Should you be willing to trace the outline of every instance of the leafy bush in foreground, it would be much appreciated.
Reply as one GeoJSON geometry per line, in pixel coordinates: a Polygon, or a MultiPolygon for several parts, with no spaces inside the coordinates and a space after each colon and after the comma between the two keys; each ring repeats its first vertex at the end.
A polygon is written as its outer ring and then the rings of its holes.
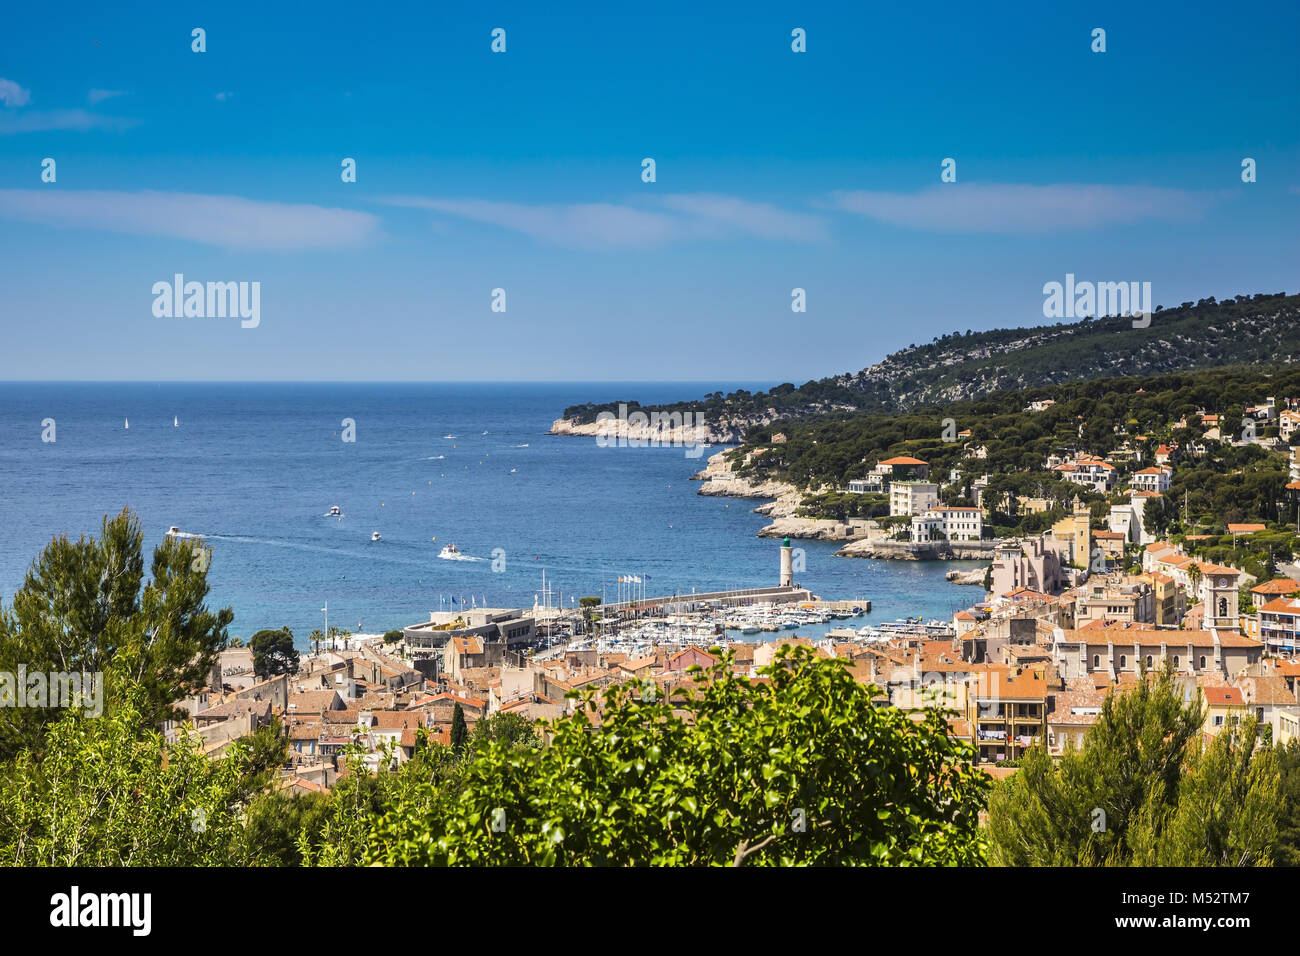
{"type": "Polygon", "coordinates": [[[845,865],[938,865],[983,863],[978,817],[990,781],[969,765],[969,747],[950,737],[943,717],[934,711],[915,721],[901,711],[873,706],[871,688],[856,681],[842,661],[816,658],[808,648],[786,649],[757,681],[732,673],[726,661],[696,675],[694,687],[667,697],[646,687],[638,698],[625,687],[607,689],[603,719],[593,725],[586,708],[551,724],[549,746],[520,749],[503,740],[483,744],[463,769],[462,788],[454,801],[422,801],[415,793],[398,800],[375,829],[367,857],[374,864],[679,865],[804,864],[845,865]]]}

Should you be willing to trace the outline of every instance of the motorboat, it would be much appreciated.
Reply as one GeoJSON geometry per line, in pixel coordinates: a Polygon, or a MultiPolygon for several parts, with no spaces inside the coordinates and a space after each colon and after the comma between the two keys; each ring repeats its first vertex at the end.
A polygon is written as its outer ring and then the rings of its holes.
{"type": "Polygon", "coordinates": [[[168,537],[180,535],[180,530],[178,526],[173,525],[168,528],[167,535],[168,537]]]}
{"type": "Polygon", "coordinates": [[[380,533],[377,531],[372,531],[371,540],[372,542],[376,542],[382,540],[380,533]]]}
{"type": "Polygon", "coordinates": [[[457,559],[463,555],[454,543],[450,543],[441,549],[439,557],[445,559],[457,559]]]}
{"type": "Polygon", "coordinates": [[[332,505],[326,515],[328,517],[342,517],[341,508],[337,505],[332,505]]]}

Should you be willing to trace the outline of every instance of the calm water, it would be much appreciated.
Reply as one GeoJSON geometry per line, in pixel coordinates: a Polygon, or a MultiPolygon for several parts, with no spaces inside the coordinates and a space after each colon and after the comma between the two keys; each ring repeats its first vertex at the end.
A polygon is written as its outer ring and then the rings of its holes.
{"type": "MultiPolygon", "coordinates": [[[[291,626],[302,646],[328,600],[331,625],[372,632],[424,620],[453,596],[497,606],[532,606],[544,572],[567,606],[574,597],[591,594],[616,600],[618,575],[640,574],[650,595],[777,584],[778,542],[754,537],[766,520],[751,511],[756,501],[699,497],[689,477],[705,460],[685,458],[682,448],[599,448],[593,440],[546,436],[550,423],[568,404],[633,396],[650,401],[695,397],[718,385],[477,384],[473,385],[204,385],[168,384],[0,384],[0,594],[7,603],[34,557],[54,534],[97,534],[103,516],[128,506],[142,519],[147,550],[160,542],[169,525],[204,536],[213,548],[210,604],[235,608],[234,634],[246,636],[263,627],[291,626]],[[451,541],[475,561],[439,560],[438,551],[451,541]],[[40,441],[44,418],[56,419],[57,442],[40,441]],[[356,443],[341,441],[343,418],[356,420],[356,443]],[[344,512],[343,520],[323,517],[334,503],[344,512]]],[[[826,598],[870,598],[875,622],[909,615],[946,616],[981,596],[978,589],[945,583],[942,573],[956,565],[834,558],[831,543],[795,542],[806,550],[806,570],[795,579],[826,598]]]]}

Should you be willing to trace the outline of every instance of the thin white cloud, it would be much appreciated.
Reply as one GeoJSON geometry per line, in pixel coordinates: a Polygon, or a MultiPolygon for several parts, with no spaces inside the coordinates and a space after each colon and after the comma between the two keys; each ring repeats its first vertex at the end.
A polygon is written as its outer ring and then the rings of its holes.
{"type": "Polygon", "coordinates": [[[786,212],[771,205],[711,194],[670,194],[658,200],[653,208],[607,203],[526,204],[477,199],[453,199],[400,196],[381,197],[378,201],[391,206],[424,210],[512,230],[549,244],[577,247],[631,247],[655,245],[671,241],[741,237],[806,240],[824,238],[824,229],[818,217],[786,212]]]}
{"type": "Polygon", "coordinates": [[[526,234],[541,241],[564,245],[642,245],[665,241],[672,236],[673,224],[670,216],[606,203],[537,205],[470,199],[465,200],[395,196],[379,199],[385,205],[421,209],[497,226],[526,234]]]}
{"type": "Polygon", "coordinates": [[[100,116],[82,109],[71,110],[31,111],[20,113],[0,113],[0,136],[34,132],[59,131],[84,131],[97,130],[120,131],[136,126],[139,122],[128,118],[100,116]]]}
{"type": "Polygon", "coordinates": [[[790,212],[767,203],[750,201],[724,195],[701,193],[697,194],[669,194],[661,200],[666,207],[698,218],[697,226],[707,229],[711,223],[722,232],[734,232],[753,237],[772,240],[816,241],[827,238],[825,223],[820,217],[803,213],[790,212]]]}
{"type": "Polygon", "coordinates": [[[345,247],[360,244],[378,232],[378,218],[368,213],[313,205],[253,200],[235,196],[149,191],[132,192],[116,191],[17,190],[0,190],[0,218],[56,226],[181,239],[229,248],[280,251],[345,247]]]}
{"type": "Polygon", "coordinates": [[[9,107],[21,107],[30,102],[30,91],[25,89],[15,82],[4,78],[0,78],[0,102],[9,107]]]}
{"type": "Polygon", "coordinates": [[[849,191],[833,193],[829,206],[889,224],[928,231],[1023,234],[1087,229],[1147,221],[1188,222],[1200,219],[1223,194],[1163,187],[1074,184],[1042,185],[957,183],[936,185],[916,193],[873,191],[849,191]]]}
{"type": "Polygon", "coordinates": [[[93,105],[108,99],[114,98],[119,96],[126,95],[126,91],[118,90],[96,89],[91,89],[88,94],[88,102],[93,105]]]}

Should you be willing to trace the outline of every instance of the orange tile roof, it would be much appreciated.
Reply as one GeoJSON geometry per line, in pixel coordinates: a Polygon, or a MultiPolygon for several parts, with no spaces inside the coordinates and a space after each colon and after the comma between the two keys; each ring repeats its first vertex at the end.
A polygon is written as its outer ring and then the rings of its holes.
{"type": "Polygon", "coordinates": [[[1258,609],[1262,612],[1296,615],[1300,615],[1300,600],[1287,596],[1274,598],[1263,605],[1258,609]]]}
{"type": "Polygon", "coordinates": [[[1275,579],[1258,584],[1250,589],[1251,593],[1263,595],[1273,595],[1288,596],[1300,592],[1300,582],[1285,577],[1275,579]]]}
{"type": "Polygon", "coordinates": [[[1244,702],[1240,688],[1235,687],[1212,686],[1202,687],[1208,704],[1212,706],[1244,706],[1244,702]]]}

